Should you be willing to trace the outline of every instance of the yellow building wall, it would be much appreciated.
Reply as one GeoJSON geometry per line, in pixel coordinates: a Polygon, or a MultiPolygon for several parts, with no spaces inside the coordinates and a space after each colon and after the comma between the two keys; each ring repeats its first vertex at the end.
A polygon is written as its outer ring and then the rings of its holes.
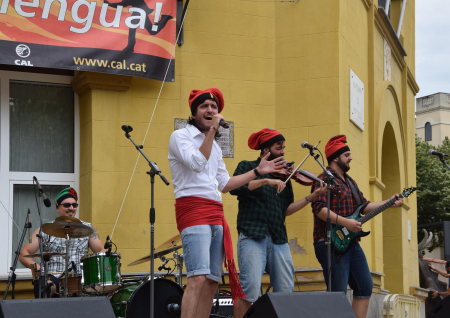
{"type": "MultiPolygon", "coordinates": [[[[235,0],[223,1],[196,0],[190,2],[185,22],[184,45],[176,48],[175,83],[165,83],[155,110],[161,82],[146,79],[90,73],[77,73],[73,85],[80,98],[80,218],[94,224],[103,240],[115,230],[112,238],[122,256],[122,273],[150,272],[150,262],[128,268],[129,263],[150,253],[150,178],[146,173],[149,165],[140,157],[132,175],[139,154],[121,130],[122,124],[131,125],[134,129],[130,136],[140,145],[145,140],[143,152],[156,163],[171,183],[169,164],[167,159],[169,138],[174,129],[174,118],[186,118],[190,115],[188,99],[190,90],[217,87],[224,93],[225,107],[222,113],[227,120],[234,122],[234,158],[224,160],[231,176],[240,160],[254,160],[259,153],[249,149],[246,143],[250,134],[264,127],[279,129],[286,138],[286,159],[300,163],[308,152],[300,147],[302,140],[314,144],[321,140],[319,148],[322,152],[329,138],[337,134],[346,134],[353,158],[350,173],[370,201],[377,201],[388,198],[405,187],[415,184],[414,97],[418,90],[414,77],[414,1],[409,0],[400,39],[408,55],[397,60],[392,56],[392,81],[384,81],[384,39],[389,37],[380,21],[376,0],[303,0],[299,2],[267,3],[235,0]],[[365,84],[365,131],[361,130],[349,120],[349,74],[351,68],[365,84]],[[390,157],[382,149],[390,149],[397,157],[390,168],[390,157]],[[382,177],[397,174],[397,180],[382,177]]],[[[416,204],[414,194],[402,208],[387,211],[363,226],[373,234],[361,241],[375,282],[374,292],[386,287],[392,293],[410,293],[410,286],[419,286],[418,275],[416,223],[416,204]],[[407,220],[412,221],[412,241],[407,238],[407,220]],[[386,255],[391,260],[386,267],[386,255]],[[391,221],[392,228],[385,229],[391,221]]],[[[288,239],[303,247],[292,254],[296,271],[296,290],[324,290],[323,277],[313,249],[313,216],[309,206],[287,218],[288,239]]],[[[155,182],[156,212],[155,247],[178,234],[175,219],[173,185],[165,186],[157,176],[155,182]]],[[[236,253],[237,232],[236,228],[237,198],[226,193],[223,197],[225,215],[230,226],[236,253]]],[[[294,184],[295,199],[301,199],[309,193],[310,188],[294,184]]],[[[320,174],[318,164],[309,157],[303,168],[320,174]]],[[[156,259],[155,268],[161,264],[156,259]]]]}

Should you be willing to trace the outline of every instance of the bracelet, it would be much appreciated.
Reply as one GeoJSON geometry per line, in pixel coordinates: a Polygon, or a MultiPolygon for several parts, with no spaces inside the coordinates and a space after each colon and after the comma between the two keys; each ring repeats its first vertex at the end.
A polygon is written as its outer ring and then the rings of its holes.
{"type": "Polygon", "coordinates": [[[256,176],[258,177],[262,176],[261,175],[257,169],[256,167],[254,170],[253,170],[256,176]]]}
{"type": "Polygon", "coordinates": [[[312,203],[312,202],[308,200],[308,196],[306,196],[305,199],[308,203],[312,203]]]}
{"type": "Polygon", "coordinates": [[[218,129],[214,127],[216,126],[211,126],[210,129],[214,129],[216,132],[218,129]]]}

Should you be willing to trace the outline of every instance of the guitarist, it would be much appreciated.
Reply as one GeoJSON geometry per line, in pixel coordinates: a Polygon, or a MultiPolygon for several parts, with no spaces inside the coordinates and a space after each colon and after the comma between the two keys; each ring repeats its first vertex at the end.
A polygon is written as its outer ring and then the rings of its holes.
{"type": "MultiPolygon", "coordinates": [[[[342,194],[338,197],[332,195],[330,205],[331,223],[345,226],[349,231],[358,232],[362,230],[361,223],[356,220],[343,218],[351,215],[361,203],[366,205],[362,213],[366,214],[374,210],[387,201],[372,203],[366,199],[356,183],[348,174],[352,157],[345,135],[337,135],[330,139],[326,145],[325,152],[328,163],[327,170],[332,173],[339,185],[342,194]]],[[[353,301],[352,306],[357,318],[366,318],[370,299],[372,293],[373,283],[365,255],[357,240],[351,247],[348,252],[339,256],[331,252],[332,276],[332,291],[347,291],[347,284],[353,291],[353,301]]],[[[327,194],[325,193],[314,199],[312,205],[314,216],[314,240],[315,254],[323,269],[323,273],[327,286],[328,284],[327,255],[325,241],[325,221],[327,217],[327,194]]],[[[402,206],[403,200],[399,197],[392,207],[402,206]]],[[[318,177],[326,182],[328,176],[323,172],[318,177]]],[[[316,190],[317,185],[312,185],[311,193],[316,190]]],[[[397,194],[391,198],[397,198],[397,194]]]]}

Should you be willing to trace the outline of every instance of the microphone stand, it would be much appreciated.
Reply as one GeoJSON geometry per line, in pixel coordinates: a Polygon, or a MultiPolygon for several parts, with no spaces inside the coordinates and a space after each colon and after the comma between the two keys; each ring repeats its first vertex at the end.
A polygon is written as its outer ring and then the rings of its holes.
{"type": "MultiPolygon", "coordinates": [[[[25,221],[24,229],[22,233],[21,238],[18,244],[17,250],[15,252],[15,259],[12,267],[10,267],[10,273],[8,277],[8,281],[6,289],[4,295],[3,300],[6,300],[9,288],[12,282],[12,298],[10,299],[15,299],[15,288],[16,276],[15,272],[17,265],[18,259],[20,254],[20,250],[22,246],[24,239],[25,234],[28,228],[32,229],[32,225],[31,222],[28,222],[28,217],[25,221]]],[[[28,215],[30,215],[30,211],[28,208],[28,215]]]]}
{"type": "Polygon", "coordinates": [[[443,156],[439,156],[440,161],[450,170],[450,166],[449,165],[445,160],[443,156]]]}
{"type": "Polygon", "coordinates": [[[150,245],[151,253],[151,263],[150,286],[150,318],[154,318],[154,227],[155,219],[154,196],[154,178],[156,174],[159,175],[162,180],[166,185],[171,185],[161,173],[161,170],[157,167],[156,163],[152,162],[142,151],[144,145],[137,145],[132,139],[129,133],[134,129],[131,126],[123,125],[121,129],[125,131],[125,136],[132,142],[135,147],[145,159],[148,163],[150,167],[150,171],[146,172],[151,176],[151,205],[150,212],[151,236],[151,247],[150,245]]]}
{"type": "MultiPolygon", "coordinates": [[[[39,189],[38,193],[39,199],[37,203],[37,207],[40,223],[39,234],[37,234],[37,236],[39,240],[39,248],[41,257],[40,258],[40,266],[39,287],[39,294],[38,298],[47,298],[47,294],[48,293],[44,292],[44,297],[42,297],[42,290],[46,291],[47,277],[47,270],[45,262],[43,255],[44,252],[43,247],[43,241],[42,228],[43,224],[42,217],[40,211],[41,197],[42,199],[41,189],[39,189]]],[[[33,179],[33,183],[35,187],[34,181],[33,179]]]]}
{"type": "Polygon", "coordinates": [[[331,292],[331,284],[332,286],[331,277],[331,223],[330,210],[331,188],[331,181],[337,186],[339,186],[335,178],[323,165],[318,159],[319,155],[315,155],[312,147],[310,150],[310,154],[316,161],[323,170],[327,175],[327,209],[326,232],[326,239],[325,243],[327,248],[327,258],[328,280],[328,292],[331,292]]]}

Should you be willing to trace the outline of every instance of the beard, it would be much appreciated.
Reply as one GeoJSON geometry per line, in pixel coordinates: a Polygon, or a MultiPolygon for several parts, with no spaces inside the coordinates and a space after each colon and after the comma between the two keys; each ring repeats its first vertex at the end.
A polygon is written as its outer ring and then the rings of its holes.
{"type": "Polygon", "coordinates": [[[341,159],[342,158],[338,157],[337,164],[340,169],[345,173],[349,171],[350,170],[350,166],[345,164],[341,159]]]}
{"type": "Polygon", "coordinates": [[[196,119],[192,117],[189,117],[188,122],[190,124],[194,126],[201,132],[206,132],[210,130],[210,126],[205,125],[200,121],[196,121],[196,119]]]}
{"type": "Polygon", "coordinates": [[[282,156],[283,155],[277,155],[273,153],[269,150],[269,154],[270,153],[268,160],[267,158],[267,161],[270,161],[282,156]]]}

